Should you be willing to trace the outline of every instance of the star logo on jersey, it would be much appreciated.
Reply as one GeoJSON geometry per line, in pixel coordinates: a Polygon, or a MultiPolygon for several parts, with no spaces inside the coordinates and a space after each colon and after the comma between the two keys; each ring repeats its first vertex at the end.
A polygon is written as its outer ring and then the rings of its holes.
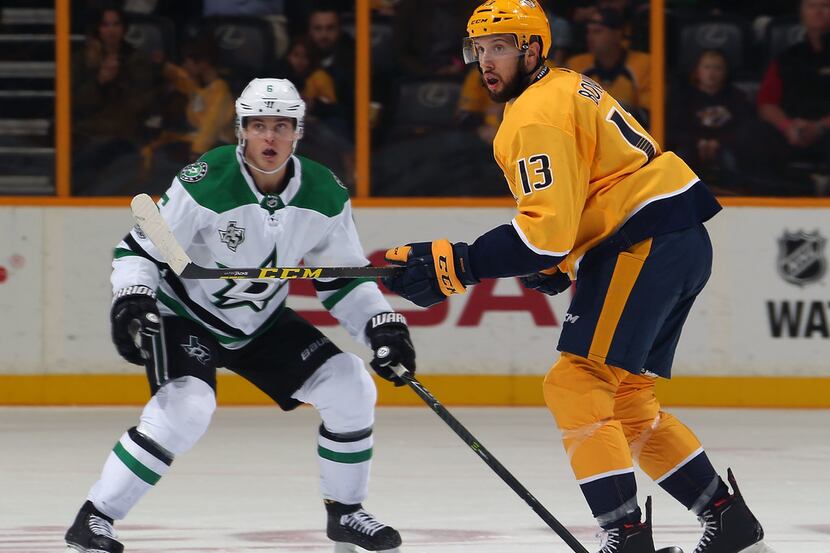
{"type": "MultiPolygon", "coordinates": [[[[278,292],[287,282],[286,280],[272,279],[229,279],[223,289],[213,294],[216,299],[214,303],[218,308],[226,309],[249,306],[254,312],[259,312],[265,309],[278,292]]],[[[277,254],[276,250],[258,266],[261,268],[273,268],[277,266],[277,254]]]]}
{"type": "Polygon", "coordinates": [[[209,349],[200,343],[195,335],[190,335],[187,343],[180,344],[189,357],[195,358],[200,364],[204,365],[212,357],[209,349]]]}
{"type": "Polygon", "coordinates": [[[189,183],[195,183],[205,177],[208,171],[208,164],[202,161],[198,161],[198,162],[190,164],[182,169],[179,174],[179,180],[189,183]]]}
{"type": "Polygon", "coordinates": [[[224,230],[218,229],[221,242],[226,244],[229,249],[233,252],[236,252],[238,246],[244,242],[245,236],[245,227],[236,227],[236,221],[229,221],[227,228],[224,230]]]}

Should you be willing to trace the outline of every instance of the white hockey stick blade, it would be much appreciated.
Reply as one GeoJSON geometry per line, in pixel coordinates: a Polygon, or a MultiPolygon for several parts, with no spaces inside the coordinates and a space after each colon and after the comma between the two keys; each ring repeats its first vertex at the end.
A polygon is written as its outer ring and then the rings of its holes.
{"type": "Polygon", "coordinates": [[[181,275],[184,270],[192,261],[175,238],[160,213],[153,199],[148,194],[138,194],[131,200],[131,209],[134,217],[142,232],[152,241],[170,267],[177,275],[181,275]]]}

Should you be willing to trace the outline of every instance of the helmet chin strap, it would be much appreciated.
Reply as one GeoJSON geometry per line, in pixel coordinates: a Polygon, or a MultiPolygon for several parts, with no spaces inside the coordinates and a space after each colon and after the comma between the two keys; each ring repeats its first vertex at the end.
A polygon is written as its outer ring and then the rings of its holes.
{"type": "Polygon", "coordinates": [[[294,154],[296,150],[298,139],[295,139],[292,144],[292,149],[291,153],[279,167],[273,170],[269,171],[261,169],[246,158],[245,151],[245,147],[246,143],[244,138],[240,138],[240,145],[242,149],[241,156],[243,161],[252,169],[262,174],[272,175],[277,173],[283,169],[294,154]]]}

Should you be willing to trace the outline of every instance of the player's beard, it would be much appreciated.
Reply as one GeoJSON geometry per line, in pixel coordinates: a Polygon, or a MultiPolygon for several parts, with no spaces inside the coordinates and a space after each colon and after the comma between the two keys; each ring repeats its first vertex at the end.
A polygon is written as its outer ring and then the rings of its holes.
{"type": "Polygon", "coordinates": [[[496,92],[487,88],[488,94],[494,102],[501,103],[505,103],[514,98],[518,97],[523,91],[526,86],[526,79],[524,75],[524,59],[521,55],[516,62],[516,70],[512,77],[508,80],[501,79],[504,85],[501,91],[496,92]]]}

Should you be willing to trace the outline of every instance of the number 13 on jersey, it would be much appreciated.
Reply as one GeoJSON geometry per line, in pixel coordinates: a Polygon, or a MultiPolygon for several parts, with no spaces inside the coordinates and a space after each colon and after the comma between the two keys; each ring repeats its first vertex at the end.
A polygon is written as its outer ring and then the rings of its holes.
{"type": "Polygon", "coordinates": [[[518,169],[522,185],[522,191],[525,196],[532,194],[535,191],[544,189],[550,186],[554,180],[551,165],[550,157],[546,154],[537,154],[526,158],[518,159],[518,169]]]}

